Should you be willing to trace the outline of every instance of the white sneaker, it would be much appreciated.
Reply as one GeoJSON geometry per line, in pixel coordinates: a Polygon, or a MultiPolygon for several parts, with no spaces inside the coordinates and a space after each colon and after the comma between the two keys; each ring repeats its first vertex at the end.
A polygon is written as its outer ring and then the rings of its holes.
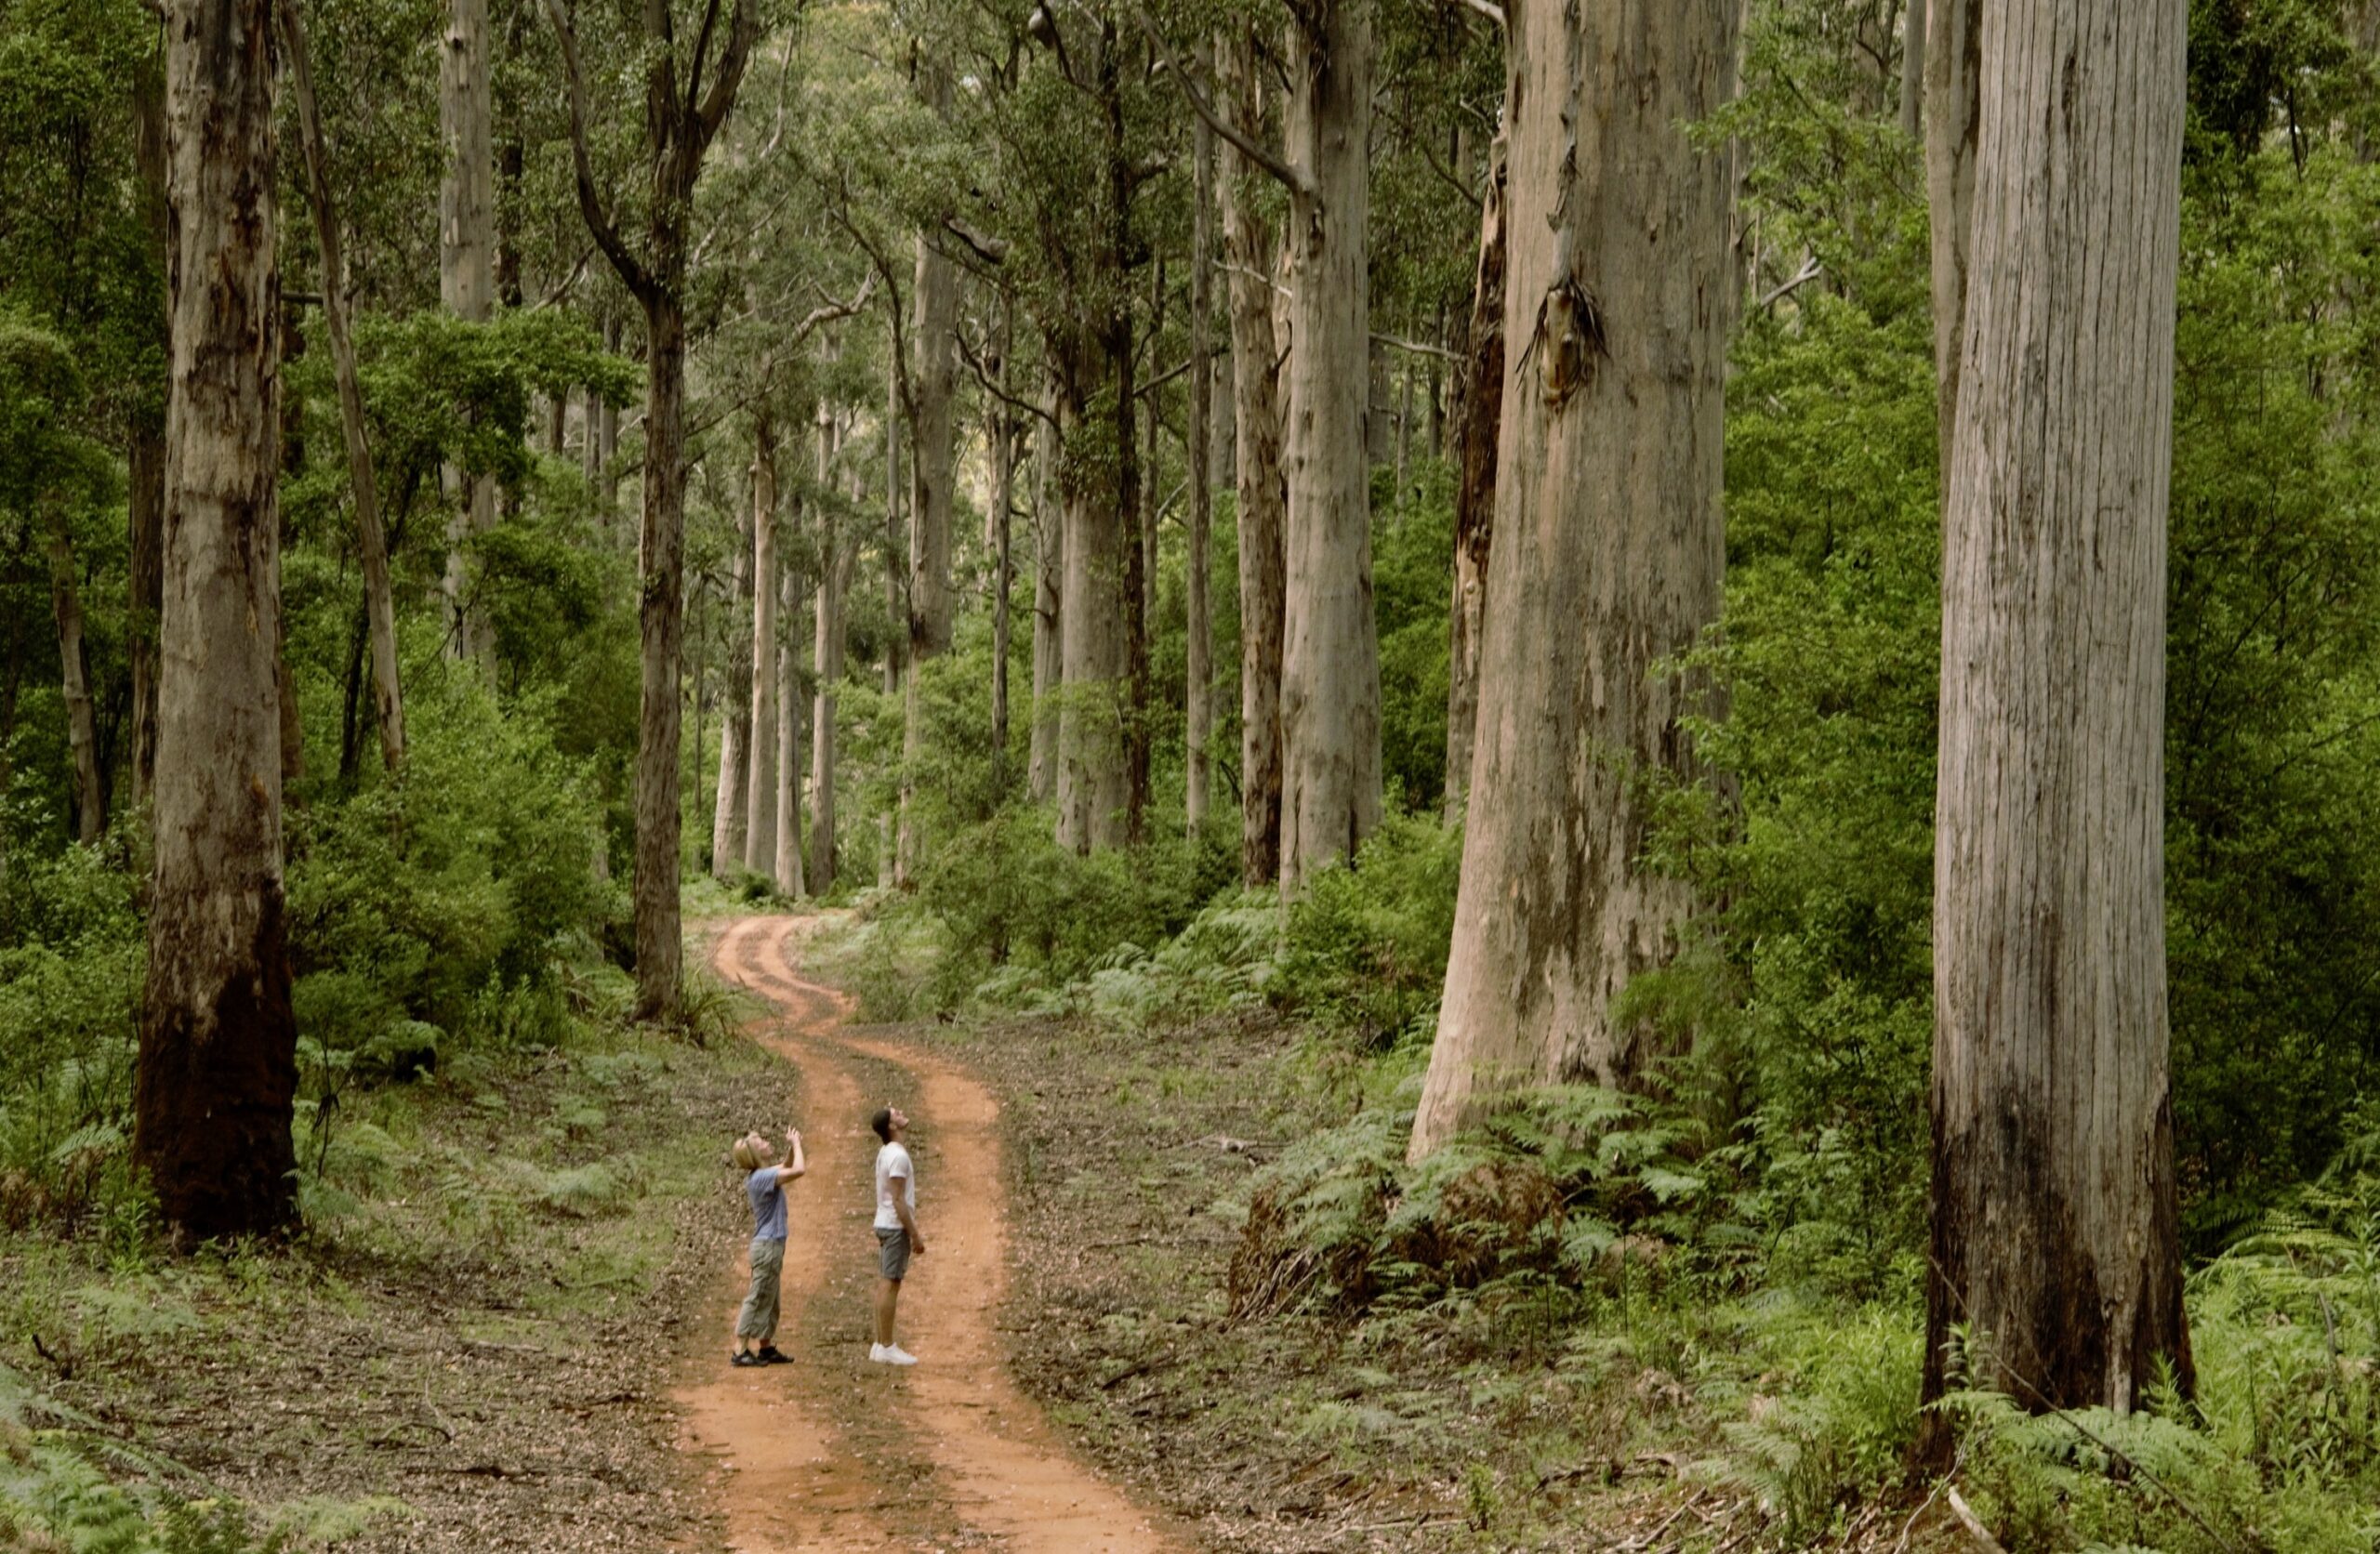
{"type": "Polygon", "coordinates": [[[870,1350],[869,1359],[872,1363],[885,1363],[887,1358],[887,1347],[879,1343],[872,1343],[870,1350]]]}
{"type": "Polygon", "coordinates": [[[884,1347],[879,1357],[883,1363],[903,1366],[915,1365],[918,1362],[917,1358],[896,1345],[884,1347]]]}

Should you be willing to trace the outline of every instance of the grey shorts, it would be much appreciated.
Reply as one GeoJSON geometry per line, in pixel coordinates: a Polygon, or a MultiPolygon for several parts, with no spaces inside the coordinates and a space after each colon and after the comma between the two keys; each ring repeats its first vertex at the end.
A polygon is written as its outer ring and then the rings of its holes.
{"type": "Polygon", "coordinates": [[[875,1233],[879,1244],[879,1275],[886,1280],[899,1282],[905,1278],[911,1257],[909,1238],[906,1229],[877,1229],[875,1233]]]}

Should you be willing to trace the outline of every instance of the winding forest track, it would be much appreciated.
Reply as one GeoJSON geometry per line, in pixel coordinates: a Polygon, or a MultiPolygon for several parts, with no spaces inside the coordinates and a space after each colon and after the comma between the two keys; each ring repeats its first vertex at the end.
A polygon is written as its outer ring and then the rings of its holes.
{"type": "MultiPolygon", "coordinates": [[[[802,1126],[811,1171],[792,1191],[780,1340],[794,1364],[738,1371],[725,1364],[734,1308],[745,1288],[741,1259],[718,1286],[718,1322],[697,1324],[684,1361],[692,1381],[676,1394],[683,1423],[680,1447],[712,1456],[730,1548],[744,1554],[993,1546],[1027,1554],[1171,1554],[1189,1546],[1073,1457],[1009,1373],[994,1321],[1007,1284],[1008,1225],[997,1099],[961,1066],[906,1043],[845,1034],[848,998],[797,974],[797,952],[820,917],[751,917],[730,922],[716,941],[712,963],[724,978],[767,999],[776,1011],[753,1033],[799,1073],[795,1126],[802,1126]],[[902,1298],[901,1337],[922,1363],[906,1371],[867,1362],[867,1299],[874,1271],[871,1112],[890,1099],[913,1113],[921,1226],[931,1250],[915,1264],[902,1298]]],[[[754,1123],[782,1130],[781,1106],[756,1104],[750,1118],[722,1119],[721,1135],[754,1123]]]]}

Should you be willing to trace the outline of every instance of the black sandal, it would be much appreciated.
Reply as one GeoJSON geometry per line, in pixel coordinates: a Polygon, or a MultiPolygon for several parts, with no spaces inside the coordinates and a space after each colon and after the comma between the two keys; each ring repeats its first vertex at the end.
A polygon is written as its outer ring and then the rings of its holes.
{"type": "Polygon", "coordinates": [[[738,1350],[731,1356],[731,1365],[739,1368],[747,1368],[760,1365],[766,1363],[760,1355],[749,1351],[738,1350]]]}
{"type": "Polygon", "coordinates": [[[792,1363],[792,1359],[772,1344],[763,1346],[758,1352],[758,1362],[766,1364],[784,1364],[792,1363]]]}

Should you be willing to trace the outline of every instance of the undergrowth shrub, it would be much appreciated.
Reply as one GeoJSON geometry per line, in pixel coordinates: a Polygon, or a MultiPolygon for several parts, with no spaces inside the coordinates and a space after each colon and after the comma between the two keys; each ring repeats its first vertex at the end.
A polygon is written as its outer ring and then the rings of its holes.
{"type": "Polygon", "coordinates": [[[1279,1007],[1368,1047],[1383,1049],[1408,1030],[1435,1016],[1449,950],[1461,854],[1461,833],[1425,816],[1394,816],[1361,847],[1352,866],[1330,867],[1316,875],[1287,914],[1280,958],[1270,990],[1279,1007]]]}

